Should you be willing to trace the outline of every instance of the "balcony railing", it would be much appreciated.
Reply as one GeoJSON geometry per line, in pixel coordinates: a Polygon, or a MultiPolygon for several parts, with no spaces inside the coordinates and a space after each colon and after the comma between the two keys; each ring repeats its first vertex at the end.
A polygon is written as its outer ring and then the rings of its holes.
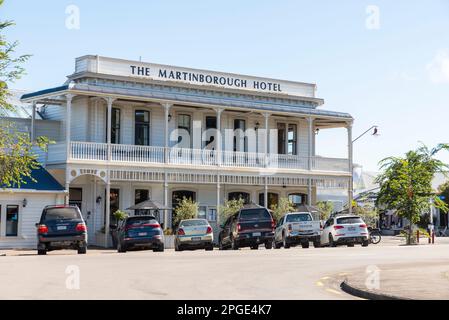
{"type": "MultiPolygon", "coordinates": [[[[108,145],[103,143],[79,142],[71,142],[70,155],[70,159],[75,160],[88,160],[104,161],[108,160],[110,151],[111,161],[119,163],[145,163],[164,164],[167,160],[167,164],[180,165],[209,166],[214,166],[252,168],[272,168],[309,170],[309,161],[308,157],[295,155],[271,154],[266,158],[264,153],[224,151],[218,152],[214,150],[202,149],[174,148],[168,148],[166,153],[164,147],[152,146],[140,146],[134,145],[112,144],[109,152],[108,145]]],[[[312,170],[320,171],[349,172],[349,165],[347,159],[335,158],[312,157],[310,164],[312,170]]]]}

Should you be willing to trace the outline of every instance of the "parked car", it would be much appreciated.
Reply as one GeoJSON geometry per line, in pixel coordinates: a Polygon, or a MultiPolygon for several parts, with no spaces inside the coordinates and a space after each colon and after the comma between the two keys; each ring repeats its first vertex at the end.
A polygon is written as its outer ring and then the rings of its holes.
{"type": "Polygon", "coordinates": [[[38,243],[37,245],[38,255],[45,255],[49,251],[64,249],[74,249],[78,251],[78,254],[85,254],[87,251],[87,227],[78,206],[60,205],[53,205],[51,206],[46,206],[43,210],[39,223],[36,223],[38,243]]]}
{"type": "Polygon", "coordinates": [[[182,251],[185,249],[198,249],[213,250],[213,230],[212,228],[206,219],[189,219],[180,221],[175,233],[175,251],[182,251]]]}
{"type": "Polygon", "coordinates": [[[236,214],[228,218],[222,226],[222,230],[219,235],[219,246],[221,250],[229,248],[236,250],[242,247],[251,247],[251,249],[258,249],[260,244],[264,244],[266,249],[271,249],[273,241],[275,224],[271,215],[267,209],[262,207],[258,207],[254,208],[243,208],[236,214]]]}
{"type": "Polygon", "coordinates": [[[130,249],[140,248],[145,249],[151,249],[155,252],[164,252],[164,238],[163,231],[159,223],[154,216],[131,216],[119,221],[117,228],[117,250],[119,253],[123,253],[130,249]]]}
{"type": "Polygon", "coordinates": [[[369,245],[369,235],[367,226],[361,217],[353,215],[337,215],[328,219],[324,225],[321,237],[321,245],[328,245],[332,247],[342,244],[352,247],[355,243],[360,244],[365,247],[369,245]]]}
{"type": "Polygon", "coordinates": [[[313,220],[312,215],[308,212],[294,212],[285,214],[278,222],[276,226],[273,244],[274,247],[278,249],[282,246],[287,249],[291,246],[295,246],[300,244],[303,248],[309,248],[309,243],[313,242],[314,247],[319,247],[321,234],[320,225],[320,220],[313,220]]]}

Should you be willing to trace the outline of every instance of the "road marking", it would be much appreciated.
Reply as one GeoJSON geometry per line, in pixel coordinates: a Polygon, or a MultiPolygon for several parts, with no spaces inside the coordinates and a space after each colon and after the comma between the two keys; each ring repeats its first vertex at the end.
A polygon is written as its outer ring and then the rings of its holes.
{"type": "Polygon", "coordinates": [[[316,285],[320,287],[324,286],[324,285],[321,281],[317,281],[316,284],[316,285]]]}
{"type": "Polygon", "coordinates": [[[322,277],[321,280],[326,280],[331,278],[328,276],[324,276],[326,277],[322,277]]]}

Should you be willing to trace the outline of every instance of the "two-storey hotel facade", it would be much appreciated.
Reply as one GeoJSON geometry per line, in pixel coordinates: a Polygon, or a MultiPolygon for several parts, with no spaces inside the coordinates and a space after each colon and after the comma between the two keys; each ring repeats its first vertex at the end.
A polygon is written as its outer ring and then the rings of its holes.
{"type": "MultiPolygon", "coordinates": [[[[62,86],[23,95],[21,101],[34,105],[30,136],[35,137],[36,127],[35,113],[53,123],[56,139],[40,157],[44,167],[67,189],[67,202],[79,205],[88,223],[91,242],[101,244],[104,239],[100,233],[114,223],[113,213],[118,209],[123,210],[146,199],[151,199],[173,209],[184,196],[199,203],[199,215],[208,219],[215,227],[219,222],[219,209],[225,200],[240,198],[269,208],[286,196],[296,204],[315,204],[317,188],[346,188],[349,202],[352,198],[352,117],[346,113],[324,110],[320,107],[325,102],[316,96],[316,85],[312,84],[148,63],[88,55],[76,59],[75,71],[62,86]],[[315,143],[316,131],[334,128],[346,128],[348,136],[347,158],[328,158],[320,156],[315,143]]],[[[166,229],[172,225],[172,211],[159,211],[159,219],[166,229]]]]}

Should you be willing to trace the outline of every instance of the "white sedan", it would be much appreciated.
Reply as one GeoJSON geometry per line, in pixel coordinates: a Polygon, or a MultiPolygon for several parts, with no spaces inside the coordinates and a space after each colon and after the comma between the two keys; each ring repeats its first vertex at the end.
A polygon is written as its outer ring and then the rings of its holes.
{"type": "Polygon", "coordinates": [[[360,244],[365,247],[369,245],[369,234],[367,226],[361,217],[353,215],[337,215],[328,219],[325,224],[321,236],[321,245],[328,245],[332,247],[342,244],[352,247],[355,243],[360,244]]]}

